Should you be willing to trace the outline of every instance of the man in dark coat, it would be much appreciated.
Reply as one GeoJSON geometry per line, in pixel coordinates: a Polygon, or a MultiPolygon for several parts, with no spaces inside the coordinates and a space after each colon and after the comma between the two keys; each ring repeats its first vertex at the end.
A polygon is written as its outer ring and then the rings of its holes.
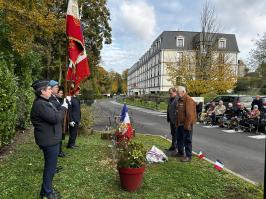
{"type": "Polygon", "coordinates": [[[69,134],[70,134],[68,143],[67,148],[74,149],[78,147],[76,144],[76,140],[78,128],[81,118],[80,101],[77,97],[78,93],[79,94],[80,89],[79,87],[73,92],[75,92],[73,96],[71,98],[71,104],[69,110],[69,134]]]}
{"type": "Polygon", "coordinates": [[[52,185],[53,177],[56,171],[58,152],[59,154],[59,144],[61,140],[62,134],[62,124],[65,110],[68,108],[68,104],[65,101],[59,110],[49,101],[51,94],[51,88],[49,85],[48,87],[49,81],[38,81],[33,82],[32,86],[35,90],[36,98],[32,105],[31,114],[31,121],[34,127],[34,131],[35,141],[42,151],[43,151],[45,164],[44,165],[43,176],[43,180],[40,194],[41,198],[55,199],[60,198],[60,194],[52,189],[52,185]]]}
{"type": "Polygon", "coordinates": [[[171,133],[172,137],[172,143],[169,149],[167,150],[172,151],[176,150],[177,146],[177,138],[175,122],[176,122],[176,109],[178,98],[176,90],[173,86],[172,88],[169,89],[169,93],[170,97],[168,102],[167,113],[167,122],[171,123],[170,124],[171,133]]]}
{"type": "Polygon", "coordinates": [[[252,102],[251,106],[251,110],[255,109],[254,108],[254,105],[257,105],[258,106],[258,110],[262,112],[263,112],[263,104],[262,100],[258,94],[252,102]]]}
{"type": "MultiPolygon", "coordinates": [[[[58,82],[54,80],[50,80],[49,85],[51,87],[52,93],[50,99],[49,97],[49,101],[58,109],[56,110],[60,110],[61,106],[61,104],[57,96],[58,95],[59,87],[58,82]]],[[[57,155],[60,157],[64,157],[66,156],[64,152],[62,150],[62,141],[64,139],[63,132],[62,133],[62,139],[60,142],[59,154],[57,155]]]]}

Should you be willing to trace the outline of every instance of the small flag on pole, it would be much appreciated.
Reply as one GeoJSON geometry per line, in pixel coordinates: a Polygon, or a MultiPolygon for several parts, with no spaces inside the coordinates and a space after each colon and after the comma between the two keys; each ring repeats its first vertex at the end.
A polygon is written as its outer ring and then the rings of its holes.
{"type": "Polygon", "coordinates": [[[219,171],[222,171],[224,166],[224,165],[220,160],[216,160],[214,167],[216,169],[219,171]]]}
{"type": "Polygon", "coordinates": [[[205,156],[202,152],[201,150],[198,154],[198,158],[203,159],[205,156]]]}
{"type": "Polygon", "coordinates": [[[120,118],[120,122],[122,122],[125,126],[126,127],[124,131],[124,136],[128,138],[129,139],[131,139],[133,136],[133,128],[132,128],[128,113],[128,109],[125,103],[124,105],[121,112],[120,118]]]}

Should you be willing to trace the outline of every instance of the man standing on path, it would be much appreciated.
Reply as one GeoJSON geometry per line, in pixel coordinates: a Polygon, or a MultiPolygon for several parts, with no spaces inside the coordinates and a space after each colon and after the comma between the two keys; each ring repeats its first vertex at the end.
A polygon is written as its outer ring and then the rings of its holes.
{"type": "Polygon", "coordinates": [[[177,102],[179,97],[177,95],[176,88],[173,87],[169,89],[169,93],[170,97],[168,102],[167,113],[167,122],[170,123],[170,126],[172,138],[172,143],[169,149],[167,150],[171,151],[175,151],[177,148],[177,139],[176,124],[175,126],[176,120],[176,110],[177,102]]]}
{"type": "Polygon", "coordinates": [[[178,129],[177,134],[177,141],[178,149],[180,149],[178,156],[178,157],[182,157],[181,162],[190,162],[192,157],[192,143],[193,125],[195,124],[196,120],[196,104],[192,98],[188,95],[187,95],[185,87],[181,86],[179,86],[177,90],[179,98],[177,107],[176,111],[177,111],[176,121],[176,125],[178,129]],[[185,154],[184,151],[184,146],[185,148],[185,154]]]}
{"type": "Polygon", "coordinates": [[[77,97],[79,93],[80,89],[79,86],[74,92],[74,94],[71,98],[71,104],[69,110],[69,134],[70,132],[67,148],[74,149],[78,147],[76,144],[76,140],[78,129],[79,124],[81,119],[80,100],[77,97]]]}

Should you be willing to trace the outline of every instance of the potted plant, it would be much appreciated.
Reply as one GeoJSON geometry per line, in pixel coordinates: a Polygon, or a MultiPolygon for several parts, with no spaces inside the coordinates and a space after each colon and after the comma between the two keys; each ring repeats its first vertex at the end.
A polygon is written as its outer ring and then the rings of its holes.
{"type": "Polygon", "coordinates": [[[129,141],[126,139],[120,141],[117,145],[118,156],[117,165],[118,170],[120,178],[121,185],[125,190],[130,191],[136,191],[141,186],[142,182],[143,175],[145,170],[146,157],[146,152],[143,145],[141,143],[131,140],[129,141]]]}

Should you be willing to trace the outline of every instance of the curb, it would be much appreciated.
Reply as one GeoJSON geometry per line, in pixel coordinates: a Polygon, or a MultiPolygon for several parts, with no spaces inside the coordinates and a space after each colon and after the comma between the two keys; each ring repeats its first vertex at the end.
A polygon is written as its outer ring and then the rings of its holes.
{"type": "MultiPolygon", "coordinates": [[[[223,170],[224,170],[229,173],[234,175],[254,185],[256,185],[260,184],[247,178],[229,169],[224,167],[223,170]]],[[[166,141],[171,142],[171,140],[170,140],[165,137],[161,135],[145,134],[140,133],[138,134],[152,136],[161,137],[163,139],[168,140],[166,141]]],[[[215,163],[215,162],[205,157],[203,158],[201,159],[203,159],[210,163],[214,165],[215,163]]],[[[196,152],[192,151],[193,155],[199,155],[196,152]]]]}

